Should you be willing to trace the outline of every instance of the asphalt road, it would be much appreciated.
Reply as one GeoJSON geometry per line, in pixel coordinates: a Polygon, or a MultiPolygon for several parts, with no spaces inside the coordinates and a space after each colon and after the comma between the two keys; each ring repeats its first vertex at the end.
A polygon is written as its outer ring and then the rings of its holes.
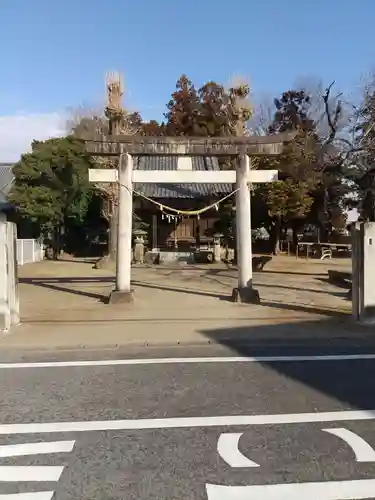
{"type": "MultiPolygon", "coordinates": [[[[318,353],[305,349],[299,352],[261,352],[277,358],[238,359],[244,352],[211,347],[170,350],[144,350],[132,353],[131,362],[122,352],[90,353],[30,354],[21,363],[14,356],[0,363],[0,500],[72,500],[146,499],[271,500],[375,498],[375,349],[366,349],[366,356],[331,358],[336,353],[332,347],[318,353]],[[330,358],[305,359],[313,354],[330,355],[330,358]]],[[[350,348],[350,356],[361,350],[350,348]]]]}

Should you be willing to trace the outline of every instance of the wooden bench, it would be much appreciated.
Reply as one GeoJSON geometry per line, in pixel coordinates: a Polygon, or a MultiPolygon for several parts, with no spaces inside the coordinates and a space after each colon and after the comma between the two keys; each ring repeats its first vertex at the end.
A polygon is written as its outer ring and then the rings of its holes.
{"type": "Polygon", "coordinates": [[[321,250],[321,255],[320,260],[329,259],[333,258],[332,257],[332,249],[328,247],[322,247],[321,250]]]}

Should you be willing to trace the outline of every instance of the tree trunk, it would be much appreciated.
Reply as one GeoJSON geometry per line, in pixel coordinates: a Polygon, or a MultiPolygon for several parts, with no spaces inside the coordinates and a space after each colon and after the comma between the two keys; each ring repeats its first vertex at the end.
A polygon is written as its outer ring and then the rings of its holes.
{"type": "Polygon", "coordinates": [[[280,249],[280,241],[281,223],[281,219],[277,218],[273,227],[273,233],[272,237],[273,245],[273,255],[279,255],[281,250],[280,249]]]}
{"type": "Polygon", "coordinates": [[[59,225],[58,227],[54,228],[53,241],[53,258],[54,260],[58,260],[60,255],[60,233],[61,229],[59,225]]]}
{"type": "Polygon", "coordinates": [[[116,258],[117,247],[118,225],[118,212],[117,207],[115,207],[110,218],[109,222],[108,245],[108,255],[110,259],[115,260],[116,258]]]}
{"type": "Polygon", "coordinates": [[[298,235],[299,225],[296,221],[292,221],[292,242],[294,251],[296,251],[298,243],[298,235]]]}
{"type": "Polygon", "coordinates": [[[232,220],[232,224],[233,242],[233,247],[234,251],[233,256],[233,264],[237,264],[238,251],[237,247],[238,243],[237,238],[237,232],[236,217],[234,216],[232,220]]]}
{"type": "Polygon", "coordinates": [[[117,207],[113,210],[109,220],[108,238],[108,242],[107,255],[99,259],[96,263],[94,267],[98,269],[112,268],[114,262],[116,262],[117,245],[118,227],[118,212],[117,207]]]}
{"type": "Polygon", "coordinates": [[[325,222],[321,222],[318,227],[319,234],[318,232],[319,239],[318,243],[324,243],[328,242],[328,237],[329,233],[328,228],[328,224],[325,222]]]}

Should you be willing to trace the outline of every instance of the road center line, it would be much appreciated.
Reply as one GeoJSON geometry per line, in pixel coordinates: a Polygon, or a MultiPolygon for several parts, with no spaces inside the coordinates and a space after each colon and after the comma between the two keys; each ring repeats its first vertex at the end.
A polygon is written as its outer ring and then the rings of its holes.
{"type": "Polygon", "coordinates": [[[311,362],[337,361],[375,360],[375,354],[354,354],[349,355],[326,355],[282,356],[234,357],[202,357],[180,358],[121,359],[109,360],[73,361],[51,362],[35,362],[13,363],[0,363],[0,369],[42,368],[89,367],[103,366],[138,365],[178,364],[215,363],[265,363],[292,362],[313,361],[311,362]]]}
{"type": "Polygon", "coordinates": [[[355,455],[358,462],[375,462],[375,450],[362,438],[353,432],[347,429],[341,428],[331,429],[323,429],[323,431],[329,433],[338,437],[345,441],[352,449],[355,455]]]}
{"type": "Polygon", "coordinates": [[[272,425],[289,424],[332,422],[338,421],[375,420],[375,410],[364,410],[362,411],[344,411],[288,414],[244,415],[164,418],[116,420],[42,423],[8,424],[0,425],[0,435],[71,432],[125,430],[170,429],[204,427],[233,426],[272,425]]]}

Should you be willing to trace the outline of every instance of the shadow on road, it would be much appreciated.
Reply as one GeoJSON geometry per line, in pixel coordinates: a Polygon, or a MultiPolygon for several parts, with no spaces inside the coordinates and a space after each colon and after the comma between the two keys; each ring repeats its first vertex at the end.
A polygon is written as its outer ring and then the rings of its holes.
{"type": "Polygon", "coordinates": [[[71,294],[86,297],[92,298],[104,303],[108,303],[108,295],[92,292],[88,290],[81,290],[74,288],[67,288],[66,285],[74,285],[78,286],[82,284],[93,284],[110,283],[114,282],[114,277],[100,277],[57,277],[59,278],[51,277],[27,278],[28,277],[19,278],[19,283],[37,286],[43,288],[71,294]]]}
{"type": "MultiPolygon", "coordinates": [[[[235,355],[244,356],[302,356],[352,354],[375,354],[375,330],[370,327],[354,326],[346,315],[340,318],[327,318],[320,321],[306,321],[283,324],[236,327],[232,328],[210,329],[200,331],[213,343],[230,348],[235,355]]],[[[347,403],[353,407],[363,409],[375,409],[375,366],[373,361],[362,359],[347,361],[319,361],[318,371],[316,362],[303,361],[283,362],[264,359],[259,362],[282,376],[297,381],[339,401],[347,403]]]]}
{"type": "Polygon", "coordinates": [[[96,264],[96,263],[99,259],[100,258],[89,257],[79,258],[73,259],[60,257],[56,260],[51,260],[50,262],[60,263],[63,262],[71,264],[81,264],[79,265],[86,264],[96,264]]]}
{"type": "MultiPolygon", "coordinates": [[[[102,277],[61,277],[57,278],[53,277],[27,278],[20,278],[18,283],[22,283],[81,296],[89,297],[103,302],[108,304],[108,299],[107,295],[92,292],[88,290],[79,290],[75,288],[67,288],[66,285],[78,286],[83,284],[89,284],[114,283],[115,279],[111,276],[106,277],[100,276],[102,277]]],[[[230,300],[230,296],[212,292],[210,291],[204,291],[192,288],[175,286],[169,286],[142,281],[132,280],[132,285],[140,287],[174,292],[178,293],[217,298],[221,300],[230,300]]]]}
{"type": "MultiPolygon", "coordinates": [[[[28,278],[26,277],[18,279],[20,283],[37,286],[43,288],[80,296],[92,298],[103,303],[108,303],[108,293],[104,294],[82,289],[82,285],[96,285],[114,283],[114,277],[110,276],[86,277],[48,277],[28,278]],[[81,285],[81,289],[75,288],[81,285]]],[[[132,280],[132,285],[138,287],[158,290],[204,297],[210,297],[229,302],[231,301],[231,296],[232,288],[228,285],[228,295],[210,290],[199,289],[186,286],[167,285],[137,280],[132,280]]],[[[300,303],[287,303],[283,301],[271,300],[263,300],[259,307],[267,307],[275,309],[316,314],[335,317],[342,316],[342,312],[323,307],[317,307],[313,305],[300,303]]],[[[298,288],[295,288],[296,291],[302,291],[298,288]]],[[[276,284],[274,288],[279,288],[276,284]]]]}
{"type": "Polygon", "coordinates": [[[193,295],[205,297],[211,297],[226,301],[230,301],[231,297],[229,294],[227,295],[204,290],[200,290],[192,288],[175,286],[169,286],[158,284],[141,281],[136,280],[132,281],[133,285],[145,288],[173,292],[177,293],[193,295]]]}

